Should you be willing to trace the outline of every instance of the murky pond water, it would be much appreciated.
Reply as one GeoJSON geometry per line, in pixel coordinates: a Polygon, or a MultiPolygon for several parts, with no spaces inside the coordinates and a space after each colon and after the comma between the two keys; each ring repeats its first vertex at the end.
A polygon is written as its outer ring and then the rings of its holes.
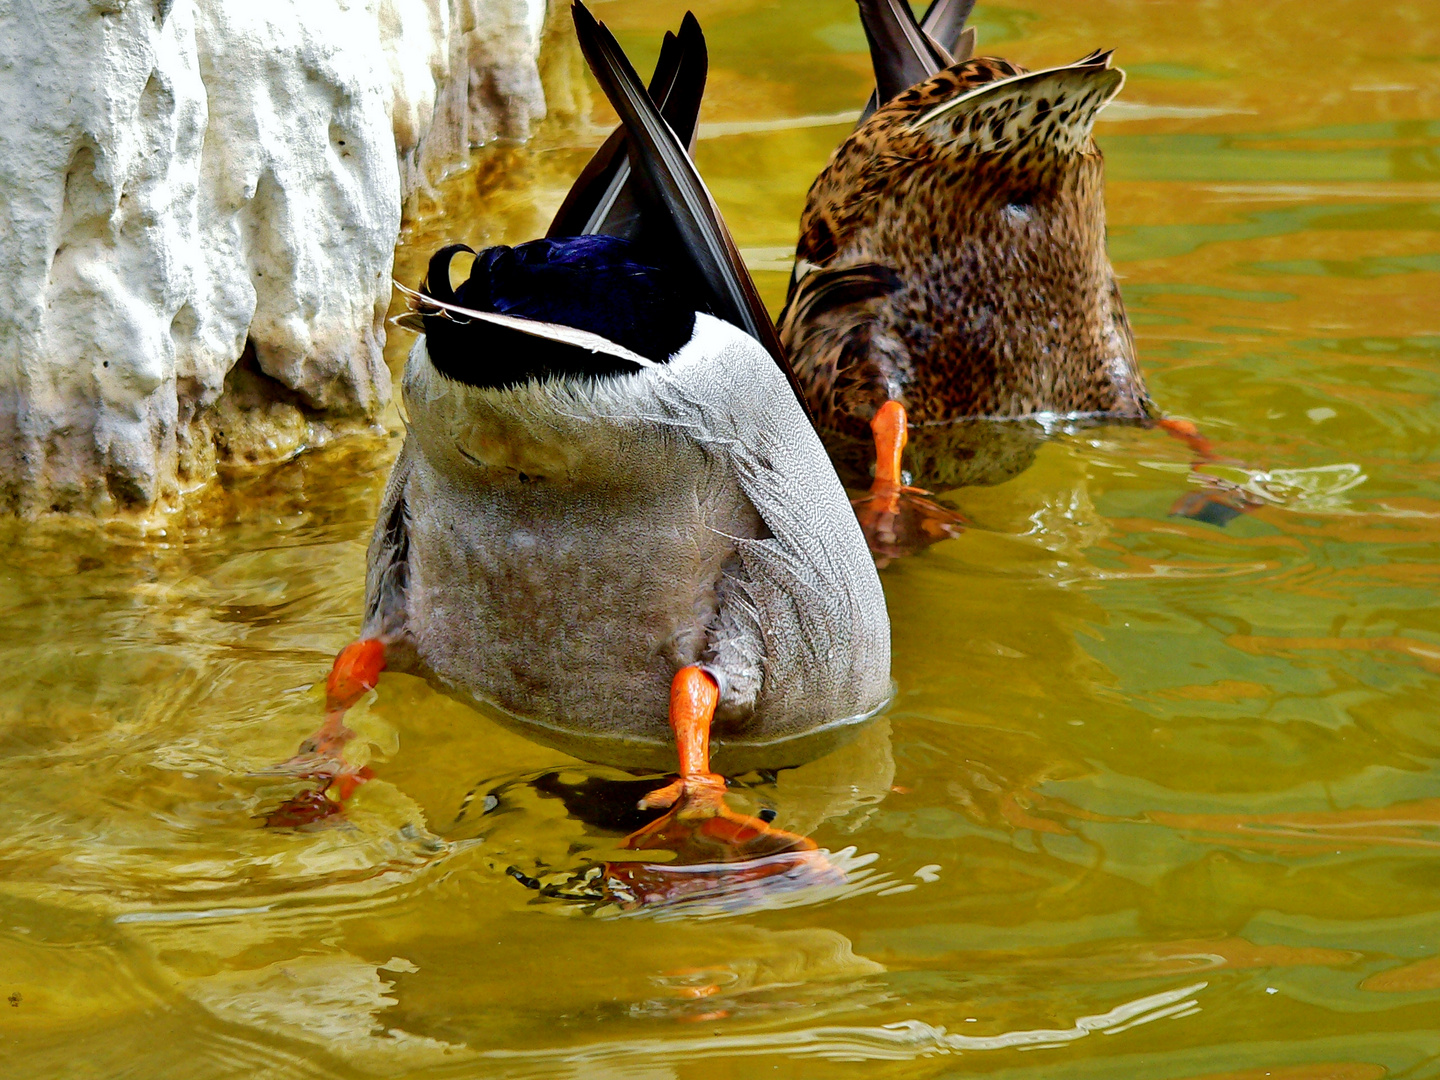
{"type": "MultiPolygon", "coordinates": [[[[958,1075],[1351,1079],[1440,1075],[1440,121],[1440,21],[1433,3],[1031,1],[978,8],[982,47],[1039,67],[1114,45],[1131,81],[1098,130],[1109,164],[1111,243],[1153,395],[1165,410],[1201,423],[1264,506],[1221,529],[1166,515],[1193,482],[1185,446],[1157,432],[1113,428],[1054,439],[1017,480],[954,493],[974,528],[883,573],[894,621],[896,707],[854,746],[747,791],[850,867],[848,884],[780,895],[763,908],[624,916],[539,897],[506,874],[577,866],[615,843],[568,812],[561,794],[599,773],[521,739],[409,677],[387,675],[357,719],[377,780],[361,788],[346,821],[308,830],[262,829],[257,818],[296,787],[255,773],[290,754],[318,720],[328,661],[358,628],[365,541],[397,434],[341,444],[261,474],[234,474],[158,530],[5,524],[0,629],[0,1060],[11,1077],[929,1077],[958,1075]]],[[[699,159],[770,299],[778,305],[803,192],[866,92],[867,62],[850,0],[711,0],[695,4],[712,46],[712,87],[699,159]]],[[[517,149],[489,150],[422,204],[396,265],[405,280],[440,239],[519,240],[537,234],[606,122],[600,110],[517,149]]],[[[683,4],[617,0],[598,6],[643,67],[683,4]]]]}

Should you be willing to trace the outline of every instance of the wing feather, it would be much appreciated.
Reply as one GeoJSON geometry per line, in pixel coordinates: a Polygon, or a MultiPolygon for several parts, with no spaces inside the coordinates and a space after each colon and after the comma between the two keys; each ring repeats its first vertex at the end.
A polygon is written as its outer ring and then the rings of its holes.
{"type": "MultiPolygon", "coordinates": [[[[635,240],[641,232],[642,222],[633,187],[628,140],[623,122],[611,133],[575,181],[546,233],[551,239],[600,233],[635,240]]],[[[650,97],[659,105],[661,114],[687,147],[693,148],[704,89],[708,73],[708,54],[703,34],[693,14],[687,12],[678,34],[666,33],[649,88],[650,97]]]]}
{"type": "MultiPolygon", "coordinates": [[[[955,52],[962,42],[965,21],[974,5],[974,0],[934,0],[921,23],[917,24],[905,0],[858,0],[859,12],[869,45],[877,86],[862,112],[859,123],[863,124],[880,105],[956,62],[955,52]]],[[[974,38],[972,30],[969,41],[972,52],[974,38]]]]}
{"type": "Polygon", "coordinates": [[[628,131],[631,166],[651,208],[668,219],[708,296],[715,314],[745,330],[767,350],[786,376],[803,408],[804,396],[780,345],[773,324],[726,225],[685,146],[661,114],[612,34],[577,0],[572,10],[581,48],[598,82],[628,131]]]}

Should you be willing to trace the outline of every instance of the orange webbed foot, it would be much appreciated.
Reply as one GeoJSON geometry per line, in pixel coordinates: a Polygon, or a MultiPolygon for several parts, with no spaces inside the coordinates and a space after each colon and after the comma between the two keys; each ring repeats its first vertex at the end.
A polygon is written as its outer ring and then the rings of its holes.
{"type": "Polygon", "coordinates": [[[681,777],[646,796],[641,808],[670,807],[665,814],[628,836],[621,846],[636,852],[670,852],[673,858],[663,863],[611,861],[605,869],[613,888],[640,903],[673,902],[701,895],[733,894],[736,889],[765,888],[764,882],[778,883],[782,878],[793,883],[796,868],[824,872],[833,870],[812,840],[774,828],[762,819],[733,811],[725,805],[725,778],[709,771],[709,732],[719,694],[715,681],[699,667],[691,666],[678,672],[672,685],[670,720],[679,751],[681,777]]]}
{"type": "Polygon", "coordinates": [[[368,767],[355,768],[346,766],[329,774],[313,773],[301,774],[312,777],[323,777],[324,781],[319,787],[302,792],[286,800],[263,818],[266,827],[298,827],[311,824],[342,812],[345,804],[359,786],[374,776],[368,767]]]}
{"type": "Polygon", "coordinates": [[[266,775],[276,774],[307,778],[329,778],[343,771],[345,767],[343,756],[344,747],[355,737],[355,732],[344,723],[344,709],[329,712],[320,728],[301,742],[296,755],[264,771],[266,775]]]}
{"type": "Polygon", "coordinates": [[[712,773],[703,773],[681,777],[643,797],[638,804],[640,809],[661,809],[673,807],[678,803],[683,807],[688,807],[691,813],[719,804],[727,785],[723,777],[712,773]]]}
{"type": "Polygon", "coordinates": [[[759,818],[738,813],[723,806],[701,808],[683,807],[673,810],[626,838],[623,845],[628,850],[666,850],[676,853],[680,865],[741,863],[790,852],[819,850],[810,838],[775,828],[759,818]]]}
{"type": "Polygon", "coordinates": [[[669,812],[628,836],[623,846],[632,850],[668,850],[676,852],[683,862],[736,862],[773,855],[787,850],[816,850],[816,845],[810,839],[774,828],[762,819],[730,810],[724,803],[726,785],[723,777],[715,774],[700,774],[683,777],[648,795],[640,803],[641,808],[669,807],[669,812]]]}
{"type": "Polygon", "coordinates": [[[683,796],[674,809],[626,838],[623,846],[638,853],[672,852],[674,858],[664,862],[611,860],[603,868],[610,896],[641,905],[659,905],[698,900],[748,904],[778,890],[843,880],[843,875],[810,838],[776,828],[759,818],[738,813],[723,805],[687,805],[683,796]]]}
{"type": "Polygon", "coordinates": [[[1163,418],[1153,421],[1153,425],[1172,437],[1184,443],[1202,460],[1212,460],[1216,457],[1212,441],[1202,434],[1196,425],[1191,421],[1177,418],[1163,418]]]}

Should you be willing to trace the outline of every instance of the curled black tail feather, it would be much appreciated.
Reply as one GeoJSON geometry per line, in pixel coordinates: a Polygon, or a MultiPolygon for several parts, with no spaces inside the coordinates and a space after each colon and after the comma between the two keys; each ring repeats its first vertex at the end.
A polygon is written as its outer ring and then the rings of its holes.
{"type": "Polygon", "coordinates": [[[528,381],[557,377],[610,377],[632,373],[647,363],[664,363],[693,336],[696,308],[694,300],[677,291],[666,272],[636,261],[633,245],[614,237],[596,236],[557,241],[540,239],[514,248],[497,245],[478,254],[467,279],[457,290],[450,286],[450,265],[456,254],[471,249],[459,244],[444,247],[431,258],[423,290],[411,296],[425,328],[427,352],[436,369],[449,378],[472,386],[506,388],[528,381]]]}

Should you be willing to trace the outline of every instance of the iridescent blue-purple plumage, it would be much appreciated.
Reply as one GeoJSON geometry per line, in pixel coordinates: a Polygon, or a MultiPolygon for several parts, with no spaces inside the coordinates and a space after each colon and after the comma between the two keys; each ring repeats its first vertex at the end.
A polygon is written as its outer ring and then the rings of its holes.
{"type": "MultiPolygon", "coordinates": [[[[466,308],[566,326],[596,334],[656,363],[664,363],[692,337],[699,302],[681,270],[647,264],[631,242],[614,236],[590,235],[487,248],[476,256],[468,278],[452,291],[449,266],[458,253],[471,250],[459,244],[445,247],[432,257],[424,290],[429,296],[466,308]]],[[[589,351],[478,320],[465,321],[436,311],[423,316],[430,360],[443,375],[469,385],[508,388],[529,380],[560,376],[611,376],[635,372],[636,364],[607,353],[589,351]]]]}

